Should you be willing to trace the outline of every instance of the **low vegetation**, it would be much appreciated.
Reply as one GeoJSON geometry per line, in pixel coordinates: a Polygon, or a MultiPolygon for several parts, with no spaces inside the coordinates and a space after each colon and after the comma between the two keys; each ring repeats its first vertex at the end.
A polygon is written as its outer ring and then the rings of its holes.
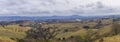
{"type": "Polygon", "coordinates": [[[117,21],[113,21],[113,19],[105,19],[101,20],[97,19],[99,20],[92,20],[94,21],[88,20],[76,22],[71,22],[55,23],[41,23],[37,22],[35,23],[31,22],[34,24],[29,24],[29,22],[26,23],[28,24],[25,24],[25,23],[21,25],[21,22],[20,24],[16,24],[2,25],[0,27],[0,42],[119,42],[120,34],[120,24],[119,20],[117,21]]]}

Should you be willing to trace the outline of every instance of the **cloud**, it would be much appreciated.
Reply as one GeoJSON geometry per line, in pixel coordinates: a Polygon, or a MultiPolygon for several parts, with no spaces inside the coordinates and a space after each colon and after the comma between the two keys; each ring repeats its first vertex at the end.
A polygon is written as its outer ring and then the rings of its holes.
{"type": "Polygon", "coordinates": [[[39,16],[46,15],[50,16],[53,15],[65,15],[63,14],[69,15],[73,15],[77,14],[80,15],[84,15],[82,14],[86,15],[97,14],[95,15],[100,14],[101,14],[105,13],[103,14],[115,13],[119,13],[120,11],[119,7],[118,7],[120,3],[117,2],[119,0],[112,1],[114,0],[0,0],[0,15],[16,15],[20,16],[19,15],[23,16],[26,15],[34,16],[38,15],[36,16],[41,15],[39,16]],[[112,2],[116,2],[118,3],[113,4],[115,3],[111,3],[112,2]],[[110,3],[108,3],[109,1],[110,3]]]}

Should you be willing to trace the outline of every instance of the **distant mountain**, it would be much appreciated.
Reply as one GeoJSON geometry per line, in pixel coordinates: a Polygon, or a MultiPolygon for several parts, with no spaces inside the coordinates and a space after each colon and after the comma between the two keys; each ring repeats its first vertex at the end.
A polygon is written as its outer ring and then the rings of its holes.
{"type": "Polygon", "coordinates": [[[73,15],[71,16],[46,16],[40,17],[36,16],[38,17],[32,16],[34,17],[22,16],[0,16],[0,21],[13,21],[22,20],[26,20],[39,21],[43,21],[55,19],[58,20],[70,20],[79,19],[84,20],[88,19],[101,18],[108,17],[112,18],[116,18],[120,17],[120,15],[115,15],[103,16],[81,16],[77,15],[73,15]]]}
{"type": "Polygon", "coordinates": [[[33,16],[35,17],[22,16],[0,16],[0,21],[10,21],[23,20],[42,20],[55,19],[70,19],[75,18],[79,18],[81,17],[77,15],[75,16],[47,16],[41,17],[37,17],[33,16]]]}

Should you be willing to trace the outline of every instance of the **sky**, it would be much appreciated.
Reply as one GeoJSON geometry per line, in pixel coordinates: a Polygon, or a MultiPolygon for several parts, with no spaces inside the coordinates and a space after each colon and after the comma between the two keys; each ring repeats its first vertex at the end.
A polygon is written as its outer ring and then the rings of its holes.
{"type": "Polygon", "coordinates": [[[99,15],[97,16],[102,15],[120,15],[120,0],[0,0],[0,16],[55,16],[53,15],[62,16],[74,15],[89,16],[94,16],[99,15]]]}

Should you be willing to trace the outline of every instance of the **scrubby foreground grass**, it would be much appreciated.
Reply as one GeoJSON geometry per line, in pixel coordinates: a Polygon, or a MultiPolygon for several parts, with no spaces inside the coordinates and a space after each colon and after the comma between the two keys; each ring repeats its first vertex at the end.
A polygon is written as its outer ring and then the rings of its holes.
{"type": "Polygon", "coordinates": [[[8,37],[2,37],[4,36],[0,37],[0,42],[16,42],[16,41],[11,39],[8,37]]]}
{"type": "Polygon", "coordinates": [[[15,42],[16,39],[21,39],[25,37],[26,36],[25,32],[31,28],[29,27],[23,27],[16,25],[9,25],[4,27],[0,26],[0,42],[15,42]],[[12,39],[13,39],[13,40],[12,41],[12,39]]]}
{"type": "MultiPolygon", "coordinates": [[[[101,42],[120,42],[120,35],[116,35],[116,36],[109,37],[105,37],[101,40],[104,40],[101,42]]],[[[94,42],[100,42],[101,39],[97,40],[94,42]]]]}

